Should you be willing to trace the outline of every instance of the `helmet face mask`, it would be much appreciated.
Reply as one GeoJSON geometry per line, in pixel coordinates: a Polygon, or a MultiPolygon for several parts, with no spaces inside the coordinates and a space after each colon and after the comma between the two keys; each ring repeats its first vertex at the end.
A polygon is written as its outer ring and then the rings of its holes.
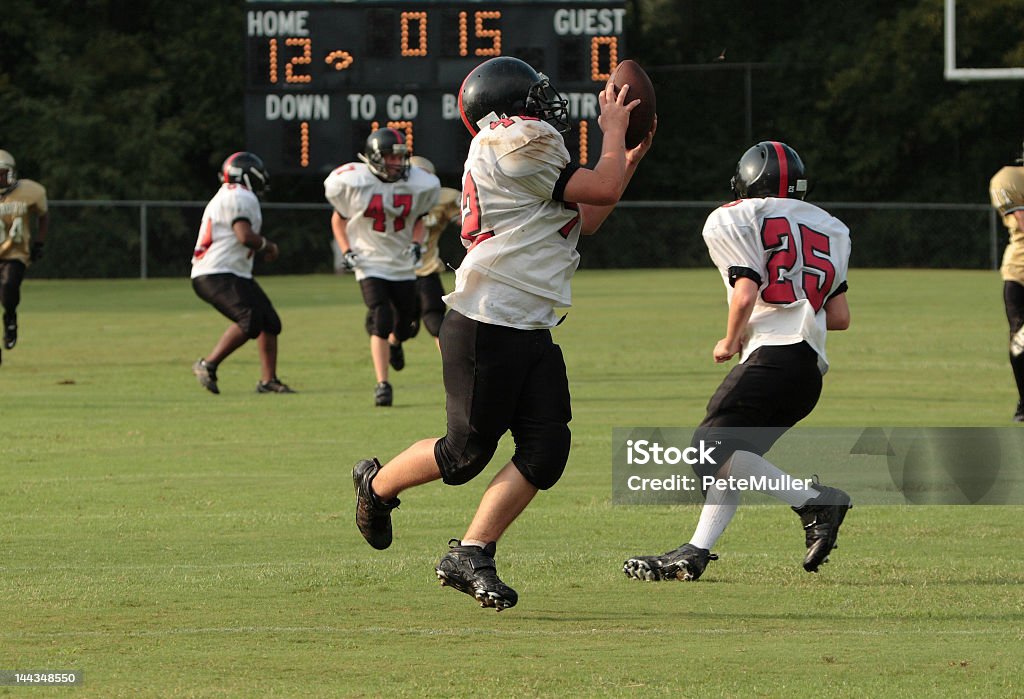
{"type": "Polygon", "coordinates": [[[221,180],[225,183],[241,184],[259,197],[269,190],[270,176],[262,160],[252,152],[236,152],[226,159],[221,168],[221,180]]]}
{"type": "Polygon", "coordinates": [[[519,59],[507,55],[487,60],[472,70],[464,80],[459,92],[459,106],[462,120],[473,137],[479,132],[478,122],[492,112],[499,117],[528,116],[540,119],[548,123],[562,134],[569,130],[567,102],[551,85],[547,77],[519,59]]]}
{"type": "Polygon", "coordinates": [[[16,166],[16,162],[13,156],[8,152],[4,150],[0,150],[0,193],[5,194],[16,188],[18,182],[16,166]]]}
{"type": "Polygon", "coordinates": [[[729,182],[735,199],[742,199],[756,197],[772,197],[804,199],[809,189],[805,166],[796,151],[786,144],[778,141],[762,141],[749,149],[743,154],[737,164],[736,173],[729,182]]]}
{"type": "Polygon", "coordinates": [[[363,153],[357,155],[369,168],[374,175],[384,182],[394,182],[408,178],[410,165],[410,154],[402,132],[392,128],[383,128],[372,132],[367,139],[363,153]]]}

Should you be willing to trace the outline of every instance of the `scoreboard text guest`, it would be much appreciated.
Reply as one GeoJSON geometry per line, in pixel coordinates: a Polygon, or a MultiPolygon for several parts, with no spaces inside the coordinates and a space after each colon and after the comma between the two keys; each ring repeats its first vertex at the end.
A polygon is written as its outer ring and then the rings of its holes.
{"type": "Polygon", "coordinates": [[[625,56],[623,0],[593,0],[589,2],[458,2],[422,0],[418,2],[266,2],[251,0],[246,5],[246,147],[260,152],[271,172],[324,174],[359,150],[372,130],[385,125],[404,130],[414,152],[430,156],[441,173],[460,174],[469,140],[458,116],[457,93],[462,80],[472,67],[492,56],[515,55],[544,72],[568,101],[573,129],[565,138],[571,154],[584,165],[601,152],[596,93],[625,56]]]}

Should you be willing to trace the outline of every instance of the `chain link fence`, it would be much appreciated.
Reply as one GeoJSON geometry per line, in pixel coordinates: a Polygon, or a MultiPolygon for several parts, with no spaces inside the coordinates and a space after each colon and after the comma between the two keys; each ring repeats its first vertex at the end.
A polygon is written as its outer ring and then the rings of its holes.
{"type": "MultiPolygon", "coordinates": [[[[33,278],[109,278],[188,277],[191,258],[206,201],[152,201],[52,200],[50,204],[50,227],[45,257],[32,267],[33,278]]],[[[853,267],[899,267],[995,269],[999,263],[1001,224],[992,208],[982,204],[824,202],[818,204],[850,225],[853,244],[853,267]]],[[[707,215],[722,202],[692,201],[623,201],[597,234],[580,239],[581,268],[670,268],[707,267],[710,263],[700,232],[707,215]]],[[[257,274],[331,273],[335,270],[329,204],[264,202],[264,233],[280,245],[281,257],[272,266],[257,262],[257,274]]],[[[441,239],[441,257],[457,268],[464,252],[454,225],[441,239]]]]}

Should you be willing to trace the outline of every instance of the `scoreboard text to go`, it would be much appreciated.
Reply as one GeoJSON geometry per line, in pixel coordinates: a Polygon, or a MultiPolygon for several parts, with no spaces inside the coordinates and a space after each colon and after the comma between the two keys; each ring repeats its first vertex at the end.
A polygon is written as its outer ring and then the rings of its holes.
{"type": "Polygon", "coordinates": [[[272,170],[287,172],[322,172],[354,158],[371,130],[386,125],[404,130],[415,152],[418,133],[424,154],[443,172],[460,172],[468,141],[457,107],[457,90],[466,74],[481,61],[500,55],[518,56],[545,74],[568,101],[574,130],[565,141],[579,161],[585,165],[601,147],[596,94],[624,54],[625,9],[622,0],[594,0],[590,2],[438,2],[357,3],[286,3],[248,2],[246,18],[247,73],[246,116],[247,148],[260,152],[272,170]]]}

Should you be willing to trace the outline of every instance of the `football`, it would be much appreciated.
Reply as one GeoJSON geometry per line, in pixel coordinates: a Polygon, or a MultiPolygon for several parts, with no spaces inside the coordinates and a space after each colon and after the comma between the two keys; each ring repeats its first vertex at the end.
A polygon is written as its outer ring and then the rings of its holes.
{"type": "Polygon", "coordinates": [[[630,85],[627,100],[640,99],[640,103],[630,114],[630,119],[625,138],[626,147],[630,149],[640,144],[652,128],[656,112],[656,98],[653,85],[648,75],[638,63],[632,60],[624,60],[618,64],[611,77],[616,94],[623,85],[630,85]]]}

